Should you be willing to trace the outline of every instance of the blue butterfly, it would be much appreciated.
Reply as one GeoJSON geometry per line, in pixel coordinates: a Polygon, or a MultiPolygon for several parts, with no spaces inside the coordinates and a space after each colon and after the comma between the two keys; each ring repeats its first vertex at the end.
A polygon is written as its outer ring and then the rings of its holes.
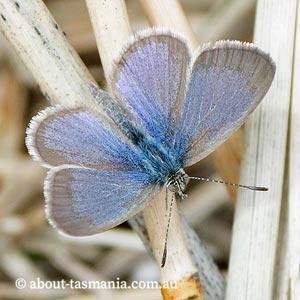
{"type": "Polygon", "coordinates": [[[165,186],[172,192],[183,198],[188,179],[184,169],[204,158],[220,145],[238,128],[243,124],[248,116],[258,105],[270,87],[275,71],[275,65],[268,55],[251,44],[234,41],[221,41],[203,46],[196,54],[192,56],[186,41],[177,34],[165,29],[152,29],[137,33],[127,44],[113,66],[109,82],[111,94],[104,92],[91,83],[90,89],[96,101],[93,106],[57,106],[46,109],[33,118],[27,130],[26,143],[31,156],[49,169],[45,182],[46,214],[51,224],[64,233],[75,236],[91,235],[114,227],[141,211],[159,192],[165,186]]]}

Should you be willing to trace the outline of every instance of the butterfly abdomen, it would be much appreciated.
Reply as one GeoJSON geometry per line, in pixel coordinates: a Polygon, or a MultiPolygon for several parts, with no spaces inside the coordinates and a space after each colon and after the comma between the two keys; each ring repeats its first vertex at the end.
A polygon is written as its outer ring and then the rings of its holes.
{"type": "Polygon", "coordinates": [[[155,182],[166,183],[168,175],[175,172],[181,168],[181,164],[175,160],[173,155],[151,137],[150,136],[146,136],[141,133],[131,133],[135,137],[131,140],[135,145],[143,162],[144,162],[144,166],[155,182]]]}
{"type": "Polygon", "coordinates": [[[178,162],[162,144],[157,142],[154,138],[147,134],[128,117],[120,106],[118,106],[104,91],[100,92],[91,85],[90,87],[93,94],[97,101],[118,127],[131,142],[138,155],[143,163],[143,167],[150,175],[153,182],[157,182],[166,183],[169,174],[175,173],[182,167],[179,161],[178,162]]]}

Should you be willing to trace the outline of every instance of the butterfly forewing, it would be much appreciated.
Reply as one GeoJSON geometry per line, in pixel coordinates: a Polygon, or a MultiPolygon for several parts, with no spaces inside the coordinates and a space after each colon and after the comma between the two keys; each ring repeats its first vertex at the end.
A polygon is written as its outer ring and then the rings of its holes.
{"type": "Polygon", "coordinates": [[[250,44],[245,44],[238,42],[223,41],[212,45],[206,46],[197,58],[194,63],[184,106],[180,128],[177,134],[176,145],[176,152],[182,159],[184,166],[192,165],[207,155],[226,140],[235,130],[243,124],[250,113],[254,110],[268,90],[274,77],[275,69],[274,64],[269,56],[250,44]]]}
{"type": "Polygon", "coordinates": [[[45,182],[45,194],[48,218],[55,227],[66,234],[76,236],[83,236],[98,233],[111,228],[125,221],[143,209],[146,205],[160,189],[160,186],[150,183],[148,174],[134,171],[110,171],[96,170],[84,168],[73,168],[57,167],[50,170],[45,182]]]}

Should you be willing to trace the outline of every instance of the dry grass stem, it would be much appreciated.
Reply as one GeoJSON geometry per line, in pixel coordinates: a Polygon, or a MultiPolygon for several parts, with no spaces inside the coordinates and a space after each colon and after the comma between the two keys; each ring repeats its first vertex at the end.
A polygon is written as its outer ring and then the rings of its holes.
{"type": "MultiPolygon", "coordinates": [[[[295,26],[297,11],[297,1],[275,1],[259,0],[257,10],[254,42],[262,49],[270,53],[276,63],[277,67],[275,78],[270,90],[260,106],[246,126],[246,151],[240,181],[255,185],[264,185],[270,188],[267,193],[257,193],[240,190],[235,215],[228,286],[226,299],[253,299],[262,300],[287,299],[287,293],[283,293],[279,296],[277,287],[279,278],[283,276],[283,270],[277,268],[276,263],[284,266],[284,256],[278,257],[287,251],[282,251],[280,243],[284,230],[284,207],[286,199],[283,188],[286,177],[285,170],[289,115],[294,64],[295,26]]],[[[284,286],[284,282],[280,283],[284,286]]]]}

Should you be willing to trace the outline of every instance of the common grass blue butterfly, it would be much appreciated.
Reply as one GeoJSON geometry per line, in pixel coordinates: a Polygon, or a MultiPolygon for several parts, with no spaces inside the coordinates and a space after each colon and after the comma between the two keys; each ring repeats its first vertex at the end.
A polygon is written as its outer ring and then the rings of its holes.
{"type": "Polygon", "coordinates": [[[183,197],[188,178],[183,169],[197,162],[208,155],[221,144],[241,125],[260,102],[270,87],[275,71],[275,65],[268,55],[251,44],[234,41],[221,41],[203,46],[196,54],[192,55],[184,38],[166,29],[152,29],[137,33],[126,45],[113,67],[109,81],[111,95],[91,85],[90,89],[98,105],[68,107],[58,106],[45,109],[32,119],[28,128],[26,142],[30,155],[36,160],[49,169],[45,182],[46,214],[51,224],[64,233],[75,236],[91,235],[111,228],[130,218],[142,210],[164,186],[183,197]]]}

